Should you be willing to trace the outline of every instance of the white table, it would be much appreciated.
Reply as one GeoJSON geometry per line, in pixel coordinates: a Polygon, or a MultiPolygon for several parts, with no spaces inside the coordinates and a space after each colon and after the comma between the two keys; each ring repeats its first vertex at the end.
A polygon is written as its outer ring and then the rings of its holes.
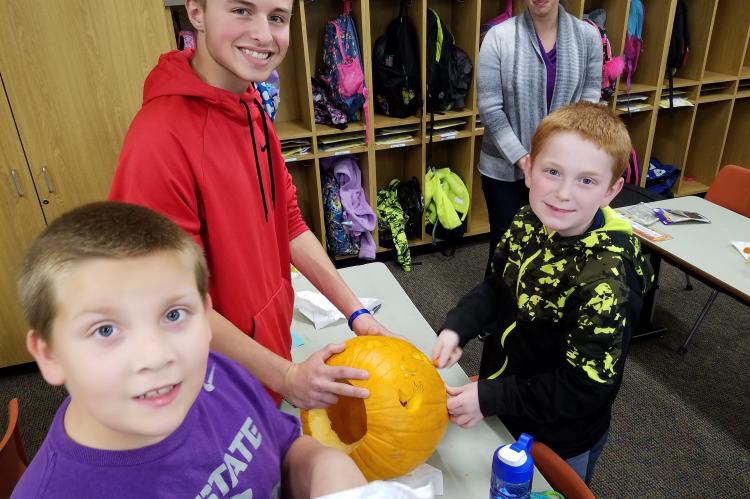
{"type": "MultiPolygon", "coordinates": [[[[750,264],[743,261],[742,255],[731,245],[730,241],[750,241],[750,219],[702,198],[694,196],[687,196],[647,203],[650,207],[671,208],[697,212],[711,220],[709,224],[689,223],[666,225],[657,222],[650,227],[659,232],[671,235],[671,239],[655,242],[641,237],[642,242],[663,257],[673,262],[679,267],[694,273],[719,290],[728,294],[750,305],[750,264]]],[[[704,307],[685,341],[678,351],[685,352],[690,341],[717,295],[713,293],[704,307]]]]}
{"type": "MultiPolygon", "coordinates": [[[[515,441],[497,417],[489,417],[470,429],[462,429],[450,423],[445,436],[428,463],[442,470],[444,485],[444,497],[468,499],[487,497],[489,492],[492,453],[500,445],[515,441]]],[[[380,298],[382,306],[375,317],[388,329],[407,338],[419,349],[429,357],[436,335],[385,265],[380,262],[340,269],[340,274],[357,296],[380,298]]],[[[304,345],[292,349],[292,356],[295,361],[303,360],[329,343],[343,341],[354,336],[343,320],[335,324],[316,331],[308,320],[295,309],[292,328],[304,341],[304,345]]],[[[441,376],[448,385],[457,386],[469,383],[469,378],[457,363],[449,369],[440,370],[441,376]]],[[[536,469],[532,489],[536,491],[551,490],[550,486],[536,469]]],[[[303,276],[292,280],[296,291],[315,289],[303,276]]],[[[295,412],[293,408],[284,402],[282,409],[288,412],[295,412]]]]}
{"type": "Polygon", "coordinates": [[[655,242],[641,238],[644,243],[675,262],[695,272],[726,292],[745,302],[750,304],[750,266],[743,262],[742,256],[729,242],[733,240],[750,241],[750,219],[702,198],[694,196],[688,196],[647,203],[651,207],[672,208],[698,212],[711,220],[711,224],[690,223],[663,225],[657,222],[651,226],[654,230],[671,235],[672,239],[655,242]]]}

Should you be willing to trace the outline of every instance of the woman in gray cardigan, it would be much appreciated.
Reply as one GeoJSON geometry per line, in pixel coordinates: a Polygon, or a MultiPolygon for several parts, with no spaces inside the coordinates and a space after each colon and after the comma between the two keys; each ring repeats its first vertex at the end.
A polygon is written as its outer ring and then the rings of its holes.
{"type": "Polygon", "coordinates": [[[491,238],[487,273],[495,249],[518,209],[528,203],[528,193],[519,164],[528,161],[531,138],[539,122],[551,111],[570,103],[583,100],[597,102],[600,98],[602,70],[602,48],[600,36],[594,27],[567,13],[557,0],[526,0],[527,8],[525,12],[494,27],[488,32],[482,44],[477,65],[478,108],[485,130],[478,167],[489,215],[491,238]]]}

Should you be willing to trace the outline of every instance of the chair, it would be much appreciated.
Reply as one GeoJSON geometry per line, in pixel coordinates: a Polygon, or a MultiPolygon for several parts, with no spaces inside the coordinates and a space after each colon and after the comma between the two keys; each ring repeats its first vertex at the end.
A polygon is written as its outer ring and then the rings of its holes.
{"type": "Polygon", "coordinates": [[[595,497],[586,484],[569,464],[550,448],[541,442],[535,441],[531,448],[531,454],[534,460],[534,464],[554,490],[560,493],[567,499],[594,499],[595,497]]]}
{"type": "Polygon", "coordinates": [[[9,497],[16,484],[28,466],[28,460],[23,445],[18,425],[18,419],[19,411],[17,398],[12,398],[8,404],[8,424],[6,432],[0,441],[0,498],[5,498],[9,497]]]}
{"type": "MultiPolygon", "coordinates": [[[[750,169],[731,164],[723,167],[715,178],[705,196],[706,200],[744,216],[750,218],[750,169]]],[[[679,347],[678,352],[685,353],[688,345],[692,338],[699,328],[718,295],[719,291],[714,288],[696,320],[683,344],[679,347]]]]}

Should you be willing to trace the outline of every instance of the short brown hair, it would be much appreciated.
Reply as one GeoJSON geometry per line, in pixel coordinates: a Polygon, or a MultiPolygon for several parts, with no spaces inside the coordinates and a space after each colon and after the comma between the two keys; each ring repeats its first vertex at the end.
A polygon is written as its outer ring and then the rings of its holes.
{"type": "Polygon", "coordinates": [[[208,269],[202,250],[186,233],[168,219],[144,207],[118,202],[107,201],[88,204],[72,210],[53,221],[44,231],[35,238],[25,255],[17,275],[17,292],[28,325],[46,341],[51,341],[51,325],[57,310],[57,303],[54,289],[55,277],[75,264],[94,259],[120,259],[144,256],[159,252],[171,252],[184,255],[192,261],[198,290],[201,296],[205,298],[208,288],[208,269]]]}
{"type": "Polygon", "coordinates": [[[571,132],[577,133],[610,155],[613,159],[612,172],[613,176],[610,185],[614,184],[622,175],[628,165],[629,157],[632,146],[628,131],[624,123],[605,106],[588,102],[579,102],[555,110],[541,121],[532,138],[530,155],[532,162],[547,141],[556,133],[571,132]]]}

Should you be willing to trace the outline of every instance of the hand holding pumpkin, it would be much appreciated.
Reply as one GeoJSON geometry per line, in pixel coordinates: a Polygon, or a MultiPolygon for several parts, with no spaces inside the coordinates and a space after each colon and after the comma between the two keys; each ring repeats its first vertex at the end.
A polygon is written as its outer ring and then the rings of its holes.
{"type": "Polygon", "coordinates": [[[324,362],[334,354],[344,352],[345,344],[329,344],[323,349],[313,354],[304,362],[297,364],[292,364],[285,374],[283,395],[295,406],[309,409],[326,407],[336,403],[339,396],[365,398],[369,396],[369,391],[365,388],[354,386],[336,381],[342,379],[356,379],[363,380],[368,378],[368,371],[342,366],[330,366],[324,362]]]}
{"type": "Polygon", "coordinates": [[[470,428],[480,421],[484,417],[480,409],[478,397],[478,386],[477,382],[472,382],[459,387],[446,387],[448,395],[447,405],[450,421],[455,424],[463,428],[470,428]]]}
{"type": "Polygon", "coordinates": [[[431,357],[434,366],[440,369],[450,367],[458,361],[462,355],[462,349],[459,345],[459,336],[455,331],[448,329],[444,329],[440,333],[436,342],[433,348],[431,357]]]}

